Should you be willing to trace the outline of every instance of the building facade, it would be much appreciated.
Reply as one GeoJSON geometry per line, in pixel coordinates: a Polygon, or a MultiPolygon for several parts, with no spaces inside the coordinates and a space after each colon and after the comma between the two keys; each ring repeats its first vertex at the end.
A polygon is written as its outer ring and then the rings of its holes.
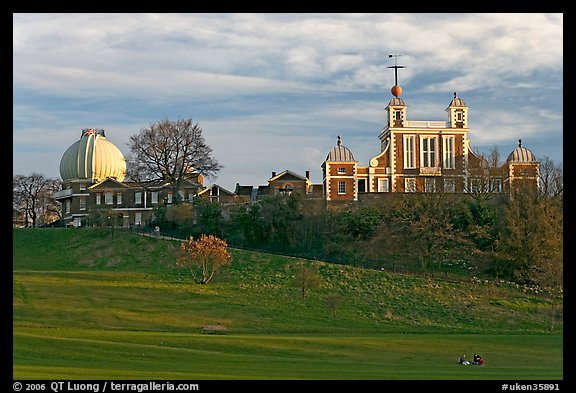
{"type": "MultiPolygon", "coordinates": [[[[355,202],[367,194],[403,192],[483,193],[487,194],[509,192],[528,187],[537,189],[539,185],[539,163],[533,153],[520,143],[501,166],[489,165],[487,160],[474,152],[470,145],[468,121],[469,106],[455,93],[446,110],[447,117],[445,121],[408,120],[408,107],[401,97],[402,89],[397,85],[392,88],[393,97],[386,107],[387,122],[378,135],[380,153],[369,160],[366,166],[360,165],[349,148],[344,145],[340,136],[322,164],[322,184],[312,184],[309,171],[303,176],[290,170],[279,173],[273,172],[266,185],[256,187],[237,184],[234,193],[216,184],[204,188],[202,174],[190,173],[178,188],[178,200],[191,203],[196,198],[205,198],[222,204],[255,203],[269,196],[299,194],[311,199],[323,198],[327,202],[355,202]]],[[[90,225],[90,216],[98,213],[114,220],[114,225],[126,227],[149,225],[157,207],[171,205],[175,199],[173,187],[167,183],[151,184],[125,181],[126,162],[120,150],[106,138],[104,130],[91,128],[82,130],[81,137],[65,151],[60,163],[63,190],[56,192],[55,197],[62,205],[62,215],[65,226],[77,226],[90,225]]]]}
{"type": "Polygon", "coordinates": [[[387,122],[378,136],[381,152],[376,156],[371,158],[367,166],[358,165],[351,151],[342,144],[342,139],[339,135],[337,144],[330,152],[322,165],[324,192],[326,201],[355,201],[364,193],[414,192],[481,193],[494,193],[509,192],[518,187],[539,187],[539,163],[532,152],[520,144],[510,155],[504,164],[496,167],[488,165],[488,161],[474,152],[470,145],[468,121],[469,107],[456,93],[446,109],[448,121],[416,121],[408,120],[408,107],[400,95],[403,90],[392,88],[395,95],[386,107],[387,122]]]}

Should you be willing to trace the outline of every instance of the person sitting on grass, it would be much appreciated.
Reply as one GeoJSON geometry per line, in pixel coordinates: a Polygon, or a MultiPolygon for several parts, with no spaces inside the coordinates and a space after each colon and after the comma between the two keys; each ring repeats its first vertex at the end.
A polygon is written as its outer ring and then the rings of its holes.
{"type": "Polygon", "coordinates": [[[473,364],[478,365],[484,365],[484,359],[479,355],[474,353],[473,364]]]}
{"type": "Polygon", "coordinates": [[[466,358],[464,354],[460,357],[459,362],[459,363],[465,365],[469,365],[470,363],[466,358]]]}

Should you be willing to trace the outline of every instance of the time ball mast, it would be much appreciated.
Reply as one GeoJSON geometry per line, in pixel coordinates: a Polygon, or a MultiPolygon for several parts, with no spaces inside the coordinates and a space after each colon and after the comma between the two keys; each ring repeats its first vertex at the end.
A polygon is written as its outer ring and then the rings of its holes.
{"type": "Polygon", "coordinates": [[[402,88],[398,83],[398,72],[397,72],[399,68],[406,68],[405,66],[397,64],[397,58],[402,55],[398,54],[389,54],[389,58],[390,58],[394,57],[395,61],[395,65],[393,66],[389,66],[386,68],[393,68],[395,72],[395,85],[391,88],[391,92],[395,97],[399,97],[402,93],[402,88]]]}

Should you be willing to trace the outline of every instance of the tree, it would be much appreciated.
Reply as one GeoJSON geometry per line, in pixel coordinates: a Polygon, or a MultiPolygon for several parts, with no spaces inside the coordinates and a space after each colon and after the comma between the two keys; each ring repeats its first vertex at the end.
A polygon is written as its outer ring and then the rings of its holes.
{"type": "Polygon", "coordinates": [[[562,205],[559,200],[542,197],[536,193],[516,193],[508,202],[504,209],[502,218],[499,222],[500,227],[499,236],[496,249],[498,260],[510,267],[511,278],[524,282],[532,283],[536,281],[531,273],[541,270],[545,265],[552,263],[557,266],[562,263],[563,245],[563,218],[562,205]]]}
{"type": "Polygon", "coordinates": [[[199,284],[206,284],[211,280],[215,273],[219,272],[222,267],[231,263],[232,258],[227,249],[227,242],[212,235],[203,235],[196,241],[191,235],[186,241],[182,242],[180,252],[177,258],[177,267],[188,268],[195,282],[199,284]]]}
{"type": "Polygon", "coordinates": [[[322,280],[317,268],[312,266],[307,266],[303,261],[299,261],[295,266],[295,276],[292,282],[292,285],[297,288],[300,288],[302,292],[302,298],[304,299],[307,293],[311,289],[318,288],[321,284],[322,280]]]}
{"type": "Polygon", "coordinates": [[[201,127],[190,118],[173,121],[166,119],[152,123],[146,128],[141,129],[139,133],[130,137],[129,146],[131,153],[127,160],[128,176],[133,180],[145,183],[160,182],[167,182],[173,187],[174,203],[179,203],[181,198],[179,192],[181,184],[188,179],[192,178],[199,174],[203,176],[215,176],[222,167],[212,155],[212,150],[203,137],[201,127]]]}
{"type": "Polygon", "coordinates": [[[555,198],[554,197],[562,196],[563,192],[563,172],[562,165],[556,165],[549,157],[545,157],[541,160],[539,173],[540,177],[540,189],[543,196],[555,198]]]}
{"type": "Polygon", "coordinates": [[[338,307],[342,301],[342,296],[338,294],[329,294],[324,298],[325,302],[331,313],[334,318],[336,317],[336,311],[338,307]]]}
{"type": "Polygon", "coordinates": [[[42,224],[45,224],[60,218],[60,210],[59,205],[53,197],[53,193],[60,189],[60,181],[56,179],[47,178],[43,175],[38,173],[33,173],[29,176],[19,175],[13,176],[13,210],[23,216],[24,227],[32,226],[36,227],[42,224]]]}

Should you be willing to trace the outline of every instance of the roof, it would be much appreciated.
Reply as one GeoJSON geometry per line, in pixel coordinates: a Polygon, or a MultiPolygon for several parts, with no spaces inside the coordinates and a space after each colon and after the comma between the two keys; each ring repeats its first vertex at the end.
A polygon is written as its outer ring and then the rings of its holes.
{"type": "Polygon", "coordinates": [[[126,172],[126,162],[124,157],[120,150],[104,136],[104,130],[97,130],[92,128],[83,130],[81,138],[70,146],[63,155],[60,162],[60,173],[62,180],[81,179],[90,179],[95,181],[99,181],[109,177],[114,177],[120,182],[124,180],[126,172]]]}
{"type": "Polygon", "coordinates": [[[389,106],[407,106],[403,100],[402,98],[398,97],[393,97],[390,101],[388,105],[389,106]]]}
{"type": "Polygon", "coordinates": [[[236,185],[235,194],[238,195],[244,195],[251,196],[253,188],[255,187],[251,186],[243,186],[239,184],[236,185]]]}
{"type": "Polygon", "coordinates": [[[307,178],[297,174],[295,172],[288,170],[286,170],[268,180],[270,182],[284,178],[283,180],[291,180],[308,181],[308,179],[307,178]]]}
{"type": "Polygon", "coordinates": [[[507,158],[506,162],[517,162],[521,163],[538,162],[535,156],[530,150],[526,148],[521,145],[521,140],[519,140],[518,147],[511,152],[507,158]]]}
{"type": "Polygon", "coordinates": [[[466,103],[460,98],[458,97],[457,92],[454,92],[454,97],[452,101],[450,102],[449,107],[467,107],[466,103]]]}
{"type": "Polygon", "coordinates": [[[337,146],[333,147],[327,156],[325,161],[338,162],[356,162],[351,151],[346,147],[342,145],[341,136],[338,136],[337,146]]]}
{"type": "Polygon", "coordinates": [[[198,191],[198,195],[201,195],[207,192],[213,188],[215,187],[220,189],[220,191],[228,195],[233,195],[235,194],[222,187],[216,184],[212,184],[203,190],[199,192],[198,191]]]}

